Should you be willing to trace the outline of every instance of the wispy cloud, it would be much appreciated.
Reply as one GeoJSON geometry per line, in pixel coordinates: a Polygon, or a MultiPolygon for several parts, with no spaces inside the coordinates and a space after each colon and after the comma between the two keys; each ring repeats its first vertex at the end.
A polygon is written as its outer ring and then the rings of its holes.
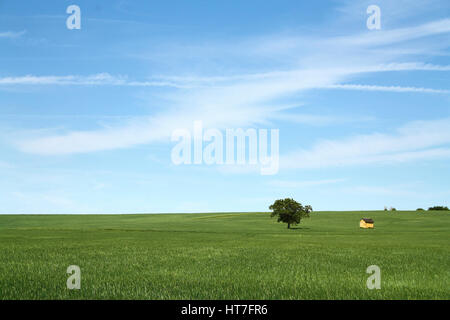
{"type": "Polygon", "coordinates": [[[380,71],[384,70],[385,71],[450,71],[450,66],[448,65],[438,65],[426,63],[416,62],[408,62],[404,63],[392,63],[385,65],[383,65],[379,66],[380,71]]]}
{"type": "Polygon", "coordinates": [[[366,116],[357,116],[349,115],[351,116],[337,115],[319,115],[315,114],[295,113],[279,112],[281,113],[274,114],[270,119],[294,123],[309,125],[314,126],[326,126],[336,124],[354,123],[359,122],[357,123],[372,121],[376,119],[374,117],[366,116]]]}
{"type": "Polygon", "coordinates": [[[86,76],[77,75],[55,76],[54,75],[44,76],[27,75],[15,77],[6,77],[0,78],[0,85],[67,85],[90,86],[94,85],[101,86],[99,85],[110,86],[129,86],[152,87],[170,87],[183,88],[187,87],[180,84],[174,83],[167,81],[140,81],[130,80],[125,76],[114,76],[108,73],[100,73],[86,76]]]}
{"type": "MultiPolygon", "coordinates": [[[[308,90],[322,88],[428,93],[449,93],[446,89],[423,88],[376,85],[344,84],[360,74],[367,73],[392,71],[419,70],[448,71],[449,66],[439,66],[417,62],[396,62],[390,54],[385,55],[378,52],[356,50],[366,46],[372,48],[382,44],[405,41],[415,37],[422,37],[449,32],[448,19],[425,24],[415,27],[383,31],[383,34],[369,36],[374,41],[366,41],[367,34],[329,39],[317,39],[311,43],[312,49],[324,49],[319,51],[304,52],[300,58],[305,62],[298,63],[298,57],[289,61],[290,67],[284,70],[279,66],[271,71],[257,73],[223,74],[216,76],[193,75],[188,77],[168,76],[153,77],[144,81],[131,80],[125,76],[113,76],[108,73],[103,73],[86,76],[55,76],[43,77],[33,76],[0,78],[0,84],[41,84],[86,85],[155,86],[167,86],[177,88],[166,95],[168,102],[166,108],[160,113],[118,126],[88,131],[78,131],[58,132],[51,135],[35,137],[25,137],[15,142],[21,151],[40,154],[68,154],[125,148],[157,141],[169,141],[172,130],[178,128],[190,128],[194,120],[202,120],[206,127],[225,128],[264,124],[284,117],[283,111],[293,107],[280,103],[283,99],[308,90]]],[[[267,55],[272,61],[287,56],[295,56],[299,45],[304,46],[304,42],[288,38],[281,47],[273,43],[273,38],[260,40],[260,45],[237,46],[240,52],[254,53],[260,57],[267,55]],[[264,48],[262,55],[258,48],[264,48]]],[[[324,114],[319,117],[297,114],[291,117],[300,122],[330,121],[324,114]]],[[[323,159],[319,158],[317,163],[323,163],[323,159]]]]}
{"type": "Polygon", "coordinates": [[[8,31],[0,32],[0,38],[16,38],[20,37],[26,33],[26,31],[24,30],[19,32],[12,31],[8,31]]]}
{"type": "Polygon", "coordinates": [[[420,38],[447,33],[450,32],[450,18],[449,18],[439,20],[430,22],[416,26],[410,27],[387,30],[379,30],[379,32],[367,32],[362,36],[358,37],[352,36],[339,37],[332,39],[333,42],[337,42],[342,45],[347,46],[364,46],[373,47],[391,44],[395,44],[420,38]]]}
{"type": "MultiPolygon", "coordinates": [[[[47,75],[43,76],[33,75],[0,77],[0,85],[88,85],[123,86],[150,87],[168,87],[189,89],[190,88],[208,88],[221,87],[238,83],[262,81],[277,81],[284,78],[294,80],[298,78],[309,76],[315,73],[324,73],[329,72],[335,74],[341,73],[345,75],[364,73],[395,71],[450,71],[450,66],[446,65],[436,65],[417,62],[411,62],[407,63],[393,63],[345,68],[332,68],[322,69],[318,68],[300,69],[296,69],[288,71],[276,71],[261,73],[253,73],[222,76],[153,76],[146,80],[134,80],[125,75],[112,75],[106,72],[89,75],[65,75],[61,76],[53,75],[47,75]]],[[[344,85],[335,85],[335,88],[340,88],[345,89],[344,85]]],[[[399,86],[393,86],[396,88],[404,88],[399,86]]]]}
{"type": "Polygon", "coordinates": [[[441,120],[412,122],[400,128],[393,134],[385,134],[377,133],[366,135],[360,135],[338,140],[326,140],[318,142],[316,145],[309,149],[304,149],[281,157],[280,164],[282,168],[320,168],[381,163],[397,163],[423,159],[450,158],[450,119],[443,119],[441,120]]]}
{"type": "Polygon", "coordinates": [[[338,89],[353,90],[372,91],[395,92],[403,93],[405,92],[428,93],[433,93],[446,94],[450,93],[450,90],[442,89],[438,89],[418,87],[391,86],[369,85],[355,84],[337,84],[333,85],[323,87],[329,89],[338,89]]]}
{"type": "Polygon", "coordinates": [[[149,118],[145,120],[134,121],[122,126],[90,131],[75,131],[64,134],[59,134],[30,139],[20,140],[16,142],[19,149],[25,152],[47,155],[81,153],[122,148],[150,142],[157,140],[162,135],[167,136],[169,132],[161,132],[158,128],[158,123],[149,118]]]}

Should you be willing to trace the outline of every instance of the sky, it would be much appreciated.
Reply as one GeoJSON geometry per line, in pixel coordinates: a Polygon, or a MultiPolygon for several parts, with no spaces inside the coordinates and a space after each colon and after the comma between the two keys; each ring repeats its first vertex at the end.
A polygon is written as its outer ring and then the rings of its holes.
{"type": "Polygon", "coordinates": [[[450,204],[450,4],[449,0],[291,1],[233,1],[80,1],[44,1],[0,0],[0,214],[134,213],[264,211],[277,199],[291,197],[318,210],[381,210],[386,206],[405,210],[450,204]],[[229,129],[279,130],[279,168],[275,174],[262,175],[256,164],[175,164],[170,156],[178,142],[171,139],[175,129],[193,132],[194,121],[201,121],[204,128],[224,133],[229,129]],[[69,29],[66,22],[74,12],[65,12],[71,4],[80,7],[80,29],[69,29]],[[380,29],[368,29],[369,5],[380,7],[380,29]]]}

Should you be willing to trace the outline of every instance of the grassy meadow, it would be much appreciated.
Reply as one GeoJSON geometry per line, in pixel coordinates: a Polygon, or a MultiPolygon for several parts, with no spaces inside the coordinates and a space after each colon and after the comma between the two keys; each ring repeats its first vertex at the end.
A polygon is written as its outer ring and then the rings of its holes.
{"type": "Polygon", "coordinates": [[[288,230],[285,224],[278,223],[267,213],[156,214],[116,215],[0,215],[0,299],[450,299],[450,214],[446,212],[375,212],[315,212],[294,229],[288,230]],[[377,264],[381,269],[381,290],[369,290],[366,286],[366,267],[377,264]],[[81,290],[67,290],[66,285],[68,265],[78,265],[81,269],[81,290]],[[361,216],[375,219],[375,229],[369,230],[358,228],[361,216]]]}

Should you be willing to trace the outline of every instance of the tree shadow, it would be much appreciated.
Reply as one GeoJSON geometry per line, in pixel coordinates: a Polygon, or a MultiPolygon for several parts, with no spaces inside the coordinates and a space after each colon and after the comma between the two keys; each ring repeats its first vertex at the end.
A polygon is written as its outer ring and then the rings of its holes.
{"type": "Polygon", "coordinates": [[[311,228],[305,227],[291,227],[290,230],[308,230],[311,228]]]}

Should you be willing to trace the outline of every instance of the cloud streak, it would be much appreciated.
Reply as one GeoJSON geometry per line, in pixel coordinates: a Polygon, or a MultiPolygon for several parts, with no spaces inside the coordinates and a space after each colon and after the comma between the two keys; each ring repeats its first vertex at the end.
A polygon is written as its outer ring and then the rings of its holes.
{"type": "Polygon", "coordinates": [[[450,18],[448,18],[439,20],[412,27],[401,28],[390,30],[379,30],[379,32],[367,32],[362,36],[358,37],[350,36],[334,38],[332,41],[337,42],[344,46],[366,46],[371,47],[382,46],[390,44],[397,44],[403,42],[436,35],[444,34],[450,32],[450,18]]]}
{"type": "Polygon", "coordinates": [[[26,33],[26,31],[24,30],[19,32],[11,31],[0,32],[0,38],[9,38],[11,39],[20,37],[26,33]]]}
{"type": "Polygon", "coordinates": [[[375,133],[367,135],[359,135],[338,140],[324,140],[317,143],[310,149],[299,150],[281,157],[280,164],[282,168],[291,169],[301,169],[322,168],[385,163],[399,163],[423,159],[450,158],[450,118],[441,120],[412,122],[396,130],[396,134],[385,134],[375,133]]]}
{"type": "Polygon", "coordinates": [[[330,85],[323,88],[328,89],[338,89],[351,90],[374,91],[392,92],[403,93],[411,92],[420,93],[431,93],[446,94],[450,93],[450,90],[442,89],[437,89],[418,87],[389,86],[372,85],[352,84],[337,84],[335,85],[330,85]]]}
{"type": "Polygon", "coordinates": [[[28,75],[16,77],[6,77],[0,78],[0,85],[59,85],[96,86],[126,86],[149,87],[164,87],[185,88],[189,87],[167,81],[131,81],[125,76],[114,76],[108,73],[99,73],[85,76],[77,75],[55,76],[56,75],[42,76],[28,75]]]}

